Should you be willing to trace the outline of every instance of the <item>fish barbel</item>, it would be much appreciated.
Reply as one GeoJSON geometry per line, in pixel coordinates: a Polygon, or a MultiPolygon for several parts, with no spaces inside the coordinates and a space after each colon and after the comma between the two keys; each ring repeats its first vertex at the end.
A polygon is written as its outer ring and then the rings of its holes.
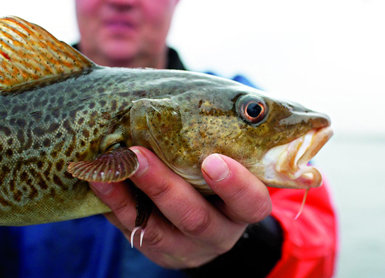
{"type": "Polygon", "coordinates": [[[329,118],[295,103],[274,99],[253,88],[225,79],[204,74],[183,71],[169,70],[113,68],[98,66],[68,45],[59,41],[42,28],[17,17],[0,18],[0,225],[25,225],[67,220],[106,212],[110,209],[96,197],[88,185],[88,181],[118,182],[129,178],[138,167],[136,155],[127,147],[138,145],[151,149],[166,164],[203,194],[213,194],[201,174],[200,165],[204,158],[213,153],[220,153],[238,160],[267,185],[290,188],[309,188],[319,186],[322,180],[319,170],[307,164],[332,135],[329,118]]]}

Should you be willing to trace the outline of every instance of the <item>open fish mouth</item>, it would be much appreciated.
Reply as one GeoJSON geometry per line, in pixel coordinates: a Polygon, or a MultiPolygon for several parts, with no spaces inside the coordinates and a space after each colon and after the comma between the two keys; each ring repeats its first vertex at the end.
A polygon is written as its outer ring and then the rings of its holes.
{"type": "Polygon", "coordinates": [[[322,184],[322,176],[316,168],[309,164],[309,162],[318,152],[330,138],[333,134],[332,128],[328,127],[318,129],[314,129],[302,136],[289,143],[272,148],[266,153],[263,159],[264,173],[260,178],[268,185],[277,187],[294,188],[301,188],[306,189],[319,186],[322,184]]]}

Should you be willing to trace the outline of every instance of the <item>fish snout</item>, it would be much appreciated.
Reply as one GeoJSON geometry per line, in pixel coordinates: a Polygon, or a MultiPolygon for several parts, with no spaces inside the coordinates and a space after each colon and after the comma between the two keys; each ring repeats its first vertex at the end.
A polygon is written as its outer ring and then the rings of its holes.
{"type": "Polygon", "coordinates": [[[331,125],[331,120],[329,116],[325,114],[316,112],[313,112],[314,115],[311,115],[309,121],[311,126],[315,129],[321,129],[327,127],[331,125]]]}
{"type": "Polygon", "coordinates": [[[325,114],[316,112],[309,110],[305,111],[291,111],[291,114],[287,117],[280,120],[280,125],[283,126],[288,127],[303,126],[304,124],[312,129],[319,129],[327,127],[331,125],[331,121],[329,117],[325,114]]]}

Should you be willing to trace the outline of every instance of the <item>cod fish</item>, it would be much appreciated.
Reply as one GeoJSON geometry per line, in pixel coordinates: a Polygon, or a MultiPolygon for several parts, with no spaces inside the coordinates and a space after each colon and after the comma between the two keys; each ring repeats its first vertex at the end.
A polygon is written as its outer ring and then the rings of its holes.
{"type": "Polygon", "coordinates": [[[229,80],[204,74],[174,70],[111,68],[97,65],[68,45],[58,40],[42,28],[17,17],[0,18],[0,225],[15,226],[60,221],[108,212],[109,208],[96,197],[88,185],[88,181],[118,182],[128,179],[138,167],[137,157],[128,147],[135,145],[141,145],[151,150],[171,169],[205,195],[213,194],[201,174],[200,165],[204,158],[213,153],[220,153],[236,159],[267,185],[288,188],[310,188],[319,186],[322,181],[319,171],[308,163],[332,135],[329,118],[323,114],[312,111],[296,103],[274,99],[258,90],[229,80]]]}

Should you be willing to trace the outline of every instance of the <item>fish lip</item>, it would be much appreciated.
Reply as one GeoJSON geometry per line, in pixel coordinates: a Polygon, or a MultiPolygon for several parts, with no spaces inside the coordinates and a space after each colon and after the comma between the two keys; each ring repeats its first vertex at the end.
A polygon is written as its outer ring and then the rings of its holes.
{"type": "Polygon", "coordinates": [[[296,139],[289,143],[275,147],[268,151],[263,158],[263,164],[265,165],[264,174],[261,179],[269,185],[287,188],[299,188],[306,189],[320,186],[322,183],[322,176],[318,170],[313,166],[309,164],[309,162],[327,142],[332,137],[333,132],[330,126],[329,126],[318,129],[312,129],[304,135],[296,139]]]}

